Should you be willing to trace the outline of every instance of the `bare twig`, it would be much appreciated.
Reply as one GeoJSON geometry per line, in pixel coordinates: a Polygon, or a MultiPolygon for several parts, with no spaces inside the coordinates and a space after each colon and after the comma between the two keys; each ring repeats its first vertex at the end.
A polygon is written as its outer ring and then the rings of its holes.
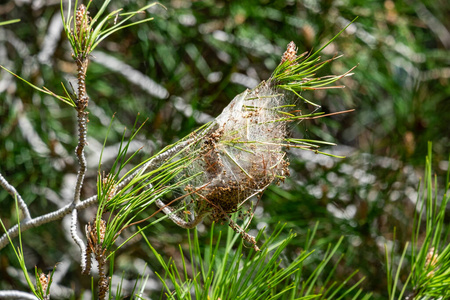
{"type": "Polygon", "coordinates": [[[38,299],[35,295],[28,293],[20,291],[12,290],[6,290],[4,291],[0,291],[0,299],[19,299],[34,300],[38,300],[38,299]]]}
{"type": "MultiPolygon", "coordinates": [[[[25,221],[21,222],[20,227],[20,233],[27,230],[62,218],[71,212],[73,208],[73,203],[71,203],[55,211],[32,219],[25,221]]],[[[6,232],[0,239],[0,249],[4,248],[8,243],[8,239],[7,234],[11,237],[12,238],[17,237],[19,233],[19,226],[15,225],[6,232]]],[[[78,203],[75,207],[78,210],[80,210],[90,206],[97,202],[97,196],[94,196],[78,203]]]]}
{"type": "Polygon", "coordinates": [[[77,229],[78,220],[77,215],[77,209],[75,206],[72,210],[71,226],[70,229],[71,236],[74,241],[79,247],[81,251],[81,265],[82,271],[83,273],[86,267],[85,263],[86,261],[85,256],[86,258],[86,253],[85,251],[86,247],[82,239],[78,236],[77,229]]]}
{"type": "Polygon", "coordinates": [[[32,218],[29,212],[28,208],[26,204],[20,195],[14,187],[8,183],[8,182],[0,173],[0,184],[9,194],[15,198],[17,198],[18,203],[21,210],[24,215],[24,220],[28,220],[32,218]]]}
{"type": "Polygon", "coordinates": [[[174,214],[173,209],[169,206],[173,203],[183,198],[199,191],[207,187],[210,184],[208,183],[195,190],[189,193],[177,198],[166,204],[157,198],[155,202],[160,209],[154,213],[161,211],[168,215],[169,219],[179,226],[186,229],[190,229],[196,227],[203,219],[209,212],[207,211],[202,211],[190,221],[186,221],[174,214]]]}
{"type": "Polygon", "coordinates": [[[182,219],[175,214],[174,214],[172,209],[169,204],[165,204],[165,203],[158,199],[155,202],[160,209],[160,210],[157,211],[161,211],[165,213],[165,214],[169,216],[167,217],[180,227],[187,229],[190,229],[195,227],[202,221],[205,216],[206,215],[202,213],[194,217],[195,218],[189,221],[186,221],[182,219]]]}

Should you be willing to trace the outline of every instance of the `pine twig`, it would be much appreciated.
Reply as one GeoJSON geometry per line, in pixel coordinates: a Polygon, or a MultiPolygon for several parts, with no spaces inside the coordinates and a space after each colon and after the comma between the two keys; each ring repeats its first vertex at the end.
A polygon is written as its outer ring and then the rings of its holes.
{"type": "Polygon", "coordinates": [[[12,290],[3,290],[5,291],[0,291],[0,299],[13,299],[38,300],[38,299],[35,295],[28,293],[20,291],[12,290]]]}
{"type": "Polygon", "coordinates": [[[87,96],[85,82],[86,71],[88,63],[88,59],[80,56],[76,60],[78,72],[78,98],[76,102],[78,129],[78,144],[75,151],[78,159],[80,168],[77,174],[77,179],[75,188],[71,224],[71,235],[76,244],[78,245],[81,251],[81,266],[83,271],[86,266],[84,265],[86,256],[85,249],[86,247],[82,239],[77,235],[77,226],[78,222],[76,205],[80,203],[81,191],[84,182],[85,174],[87,169],[86,160],[84,152],[84,149],[87,144],[86,139],[87,133],[88,113],[86,110],[90,98],[87,96]]]}
{"type": "Polygon", "coordinates": [[[74,204],[78,204],[80,200],[81,191],[87,167],[86,163],[86,159],[84,153],[84,149],[87,144],[86,139],[87,134],[88,112],[86,111],[89,101],[89,97],[87,96],[86,89],[85,80],[87,67],[88,63],[88,58],[84,59],[80,56],[76,61],[78,72],[78,98],[76,104],[78,127],[78,144],[75,151],[79,162],[80,168],[77,175],[77,179],[74,198],[74,204]]]}
{"type": "Polygon", "coordinates": [[[79,247],[81,252],[81,265],[83,272],[85,269],[86,247],[82,239],[78,236],[77,229],[78,222],[76,205],[80,202],[82,189],[87,168],[86,160],[84,152],[84,149],[87,144],[86,140],[87,136],[88,111],[86,111],[89,102],[89,98],[87,95],[85,82],[87,69],[89,62],[88,40],[90,32],[88,13],[85,6],[81,4],[78,9],[76,15],[75,31],[71,34],[78,37],[81,43],[80,51],[78,54],[75,50],[73,56],[76,62],[78,86],[76,103],[78,134],[78,144],[75,151],[79,164],[79,170],[77,174],[77,178],[74,195],[72,217],[70,231],[72,238],[79,247]]]}

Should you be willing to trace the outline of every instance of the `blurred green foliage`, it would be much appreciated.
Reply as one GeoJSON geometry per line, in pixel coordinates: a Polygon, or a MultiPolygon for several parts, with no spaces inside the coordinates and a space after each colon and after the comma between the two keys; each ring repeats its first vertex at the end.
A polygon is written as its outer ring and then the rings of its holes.
{"type": "MultiPolygon", "coordinates": [[[[353,76],[340,81],[348,88],[316,92],[308,96],[322,106],[321,111],[332,112],[354,108],[355,112],[291,125],[295,136],[319,138],[341,145],[328,151],[348,156],[343,161],[291,150],[291,177],[283,186],[270,188],[260,202],[251,227],[273,229],[278,222],[286,222],[297,234],[285,256],[294,259],[304,241],[307,231],[320,221],[315,243],[325,249],[327,243],[335,243],[343,234],[345,238],[339,251],[345,254],[336,271],[336,279],[345,278],[356,269],[361,270],[354,278],[354,283],[364,276],[363,289],[374,292],[374,299],[385,299],[387,292],[383,264],[383,243],[395,243],[399,252],[411,235],[411,223],[417,186],[427,150],[427,141],[433,141],[435,162],[447,160],[450,147],[450,87],[448,83],[450,75],[450,8],[445,1],[272,1],[262,0],[240,1],[190,1],[175,0],[161,2],[167,9],[153,7],[154,21],[122,31],[109,37],[94,53],[87,77],[87,89],[91,100],[87,155],[90,168],[83,191],[84,199],[96,192],[97,156],[113,113],[117,115],[108,142],[111,164],[124,127],[131,127],[138,113],[149,120],[136,139],[137,147],[144,146],[143,157],[184,136],[220,112],[237,94],[270,76],[289,41],[295,41],[300,53],[317,49],[329,40],[355,17],[359,15],[358,21],[323,51],[323,58],[344,53],[342,58],[325,67],[322,75],[343,73],[358,64],[353,76]],[[398,231],[394,242],[393,237],[394,227],[398,231]]],[[[72,200],[74,176],[78,167],[74,159],[76,114],[72,108],[45,95],[37,93],[2,70],[0,74],[0,171],[28,203],[33,217],[53,210],[72,200]]],[[[21,18],[20,22],[0,27],[0,63],[34,84],[62,93],[60,82],[74,82],[75,65],[62,30],[58,1],[9,1],[0,5],[0,21],[21,18]]],[[[45,269],[64,259],[77,259],[77,253],[66,253],[65,246],[71,242],[58,221],[24,233],[28,265],[45,269]]],[[[167,221],[151,228],[147,235],[155,249],[173,256],[180,242],[186,250],[186,233],[167,221]]],[[[136,241],[116,255],[117,269],[127,269],[129,280],[137,277],[137,258],[149,260],[136,241]]],[[[7,270],[14,262],[11,253],[4,249],[0,261],[0,289],[25,289],[7,270]]],[[[77,292],[89,288],[89,279],[81,277],[79,267],[72,263],[60,285],[75,284],[77,292]]],[[[0,190],[0,216],[7,226],[14,225],[14,202],[5,191],[0,190]]],[[[135,10],[146,1],[114,1],[111,9],[135,10]]],[[[91,219],[94,212],[89,210],[80,217],[82,225],[91,219]]],[[[208,241],[208,226],[201,225],[198,233],[208,241]]],[[[92,1],[91,16],[102,4],[92,1]]],[[[445,163],[435,166],[437,174],[445,171],[445,163]]],[[[161,267],[150,261],[150,269],[156,271],[161,267]]]]}

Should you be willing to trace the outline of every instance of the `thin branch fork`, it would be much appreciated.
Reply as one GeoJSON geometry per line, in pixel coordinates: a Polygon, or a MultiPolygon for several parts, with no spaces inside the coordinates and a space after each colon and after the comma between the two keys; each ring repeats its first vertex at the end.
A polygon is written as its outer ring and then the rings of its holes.
{"type": "MultiPolygon", "coordinates": [[[[72,212],[73,209],[82,210],[96,203],[97,203],[97,195],[93,196],[78,203],[79,204],[70,203],[63,207],[57,210],[44,215],[33,218],[24,219],[20,224],[20,232],[22,232],[62,218],[72,212]]],[[[157,155],[156,156],[123,180],[118,184],[117,189],[120,190],[126,186],[133,178],[141,172],[144,172],[170,157],[194,141],[196,138],[191,138],[183,142],[177,144],[171,148],[157,155]]],[[[19,233],[19,227],[17,224],[12,227],[4,234],[0,238],[0,249],[4,248],[9,242],[8,237],[13,238],[17,237],[19,233]]],[[[16,190],[9,184],[0,173],[0,183],[8,192],[16,190]]],[[[13,196],[19,194],[12,194],[13,196]]],[[[17,198],[19,202],[19,197],[17,197],[17,198]]]]}
{"type": "MultiPolygon", "coordinates": [[[[31,219],[22,221],[20,224],[20,232],[22,232],[35,227],[60,219],[71,212],[74,208],[73,202],[57,210],[47,214],[31,219]]],[[[19,225],[16,225],[9,229],[4,235],[0,237],[0,249],[4,248],[9,242],[8,237],[13,238],[18,236],[19,232],[19,225]]],[[[84,209],[92,205],[97,202],[97,196],[94,196],[78,203],[75,207],[78,210],[84,209]]]]}

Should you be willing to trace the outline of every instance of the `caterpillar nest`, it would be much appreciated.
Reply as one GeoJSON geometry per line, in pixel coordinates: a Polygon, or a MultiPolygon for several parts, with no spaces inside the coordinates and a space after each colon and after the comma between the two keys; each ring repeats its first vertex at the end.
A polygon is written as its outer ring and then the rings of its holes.
{"type": "Polygon", "coordinates": [[[280,121],[280,112],[277,108],[284,102],[284,95],[275,92],[267,83],[263,82],[256,89],[239,94],[233,100],[216,119],[208,130],[202,141],[188,151],[195,152],[195,147],[200,147],[199,155],[190,168],[193,173],[200,171],[202,174],[189,183],[184,189],[189,192],[199,189],[200,190],[190,195],[196,214],[200,215],[211,214],[214,220],[226,219],[226,215],[238,211],[245,202],[253,196],[261,194],[272,182],[279,183],[289,174],[288,165],[281,141],[286,135],[286,122],[280,121]]]}

